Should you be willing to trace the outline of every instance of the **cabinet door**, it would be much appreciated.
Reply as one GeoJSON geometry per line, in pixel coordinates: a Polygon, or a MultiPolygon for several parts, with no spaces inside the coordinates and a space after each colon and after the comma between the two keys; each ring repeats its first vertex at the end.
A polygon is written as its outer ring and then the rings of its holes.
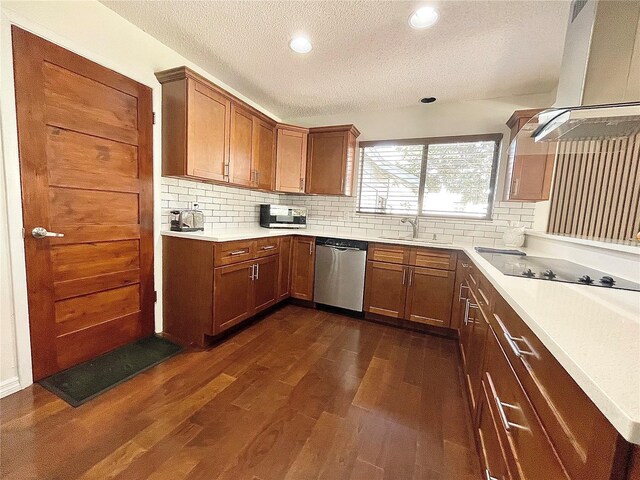
{"type": "MultiPolygon", "coordinates": [[[[569,479],[548,437],[546,432],[497,340],[491,329],[487,338],[486,357],[486,371],[483,378],[490,398],[490,403],[495,418],[499,419],[498,432],[501,440],[508,452],[506,456],[509,468],[516,478],[536,480],[569,479]]],[[[591,475],[587,477],[571,477],[574,478],[596,478],[591,475]]]]}
{"type": "Polygon", "coordinates": [[[469,259],[464,258],[459,258],[457,262],[454,296],[452,303],[452,311],[450,328],[460,329],[463,322],[466,299],[468,295],[468,287],[465,280],[466,271],[469,259]]]}
{"type": "Polygon", "coordinates": [[[276,137],[275,126],[257,118],[254,118],[254,176],[255,184],[259,189],[272,190],[275,188],[275,155],[276,137]]]}
{"type": "MultiPolygon", "coordinates": [[[[476,307],[469,295],[465,300],[462,315],[462,321],[459,330],[460,347],[463,361],[463,369],[466,375],[469,362],[469,351],[474,324],[471,317],[473,315],[473,311],[476,307]]],[[[469,293],[468,287],[466,290],[467,294],[469,293]]],[[[465,284],[468,284],[465,279],[465,284]]]]}
{"type": "Polygon", "coordinates": [[[340,195],[344,194],[348,141],[348,131],[340,132],[310,133],[308,144],[307,192],[314,194],[327,194],[340,195]]]}
{"type": "Polygon", "coordinates": [[[253,185],[254,176],[253,169],[253,149],[254,145],[253,132],[253,115],[235,104],[231,104],[231,126],[230,149],[230,173],[231,183],[239,185],[248,186],[253,185]]]}
{"type": "Polygon", "coordinates": [[[306,173],[307,141],[308,133],[297,129],[277,128],[277,135],[276,174],[276,190],[284,192],[293,192],[297,193],[304,192],[304,188],[306,173]]]}
{"type": "Polygon", "coordinates": [[[483,469],[486,479],[507,480],[511,478],[505,457],[505,452],[499,438],[497,425],[500,420],[493,417],[493,413],[490,407],[491,399],[487,390],[486,386],[483,381],[478,410],[477,423],[478,445],[483,469]]]}
{"type": "Polygon", "coordinates": [[[277,299],[278,289],[278,277],[279,255],[272,255],[272,256],[261,258],[255,261],[254,292],[254,299],[255,313],[259,312],[275,304],[277,299]]]}
{"type": "Polygon", "coordinates": [[[194,80],[188,79],[187,132],[187,175],[210,180],[223,181],[228,181],[229,142],[230,116],[231,104],[230,100],[217,92],[194,80]]]}
{"type": "Polygon", "coordinates": [[[214,268],[214,335],[221,332],[251,316],[254,311],[254,303],[253,266],[256,262],[252,260],[245,262],[214,268]]]}
{"type": "Polygon", "coordinates": [[[396,318],[404,318],[405,303],[406,297],[406,288],[408,273],[408,267],[402,265],[372,261],[368,261],[366,270],[365,283],[364,310],[370,313],[396,318]]]}
{"type": "MultiPolygon", "coordinates": [[[[487,334],[489,329],[488,322],[480,308],[471,308],[469,314],[468,323],[472,325],[466,359],[466,368],[465,372],[472,409],[476,410],[483,370],[483,365],[487,334]]],[[[473,304],[478,305],[472,293],[471,296],[473,304]]]]}
{"type": "Polygon", "coordinates": [[[405,313],[405,318],[411,321],[443,327],[449,327],[451,320],[451,312],[455,277],[455,273],[449,271],[417,267],[409,267],[408,282],[408,289],[405,313]]]}
{"type": "Polygon", "coordinates": [[[280,242],[279,269],[278,278],[278,299],[282,300],[290,296],[291,272],[291,257],[292,237],[281,237],[280,242]]]}
{"type": "Polygon", "coordinates": [[[291,295],[294,298],[312,301],[313,296],[315,265],[315,237],[296,237],[293,242],[292,264],[291,295]]]}

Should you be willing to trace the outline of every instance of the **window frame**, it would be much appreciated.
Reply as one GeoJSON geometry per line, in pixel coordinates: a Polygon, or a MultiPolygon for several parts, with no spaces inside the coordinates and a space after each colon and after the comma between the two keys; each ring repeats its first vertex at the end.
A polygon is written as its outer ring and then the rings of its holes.
{"type": "Polygon", "coordinates": [[[364,164],[364,151],[366,147],[403,145],[424,145],[423,156],[421,164],[418,194],[418,217],[469,220],[491,220],[494,206],[500,154],[504,135],[500,133],[486,134],[462,135],[401,139],[362,141],[358,145],[360,150],[359,161],[358,197],[356,214],[366,215],[407,216],[402,214],[379,212],[361,211],[361,199],[364,164]],[[452,214],[435,215],[423,212],[424,191],[426,182],[426,173],[428,161],[428,147],[432,144],[459,143],[471,143],[481,141],[491,141],[495,143],[490,176],[487,213],[483,215],[465,214],[460,215],[452,214]]]}

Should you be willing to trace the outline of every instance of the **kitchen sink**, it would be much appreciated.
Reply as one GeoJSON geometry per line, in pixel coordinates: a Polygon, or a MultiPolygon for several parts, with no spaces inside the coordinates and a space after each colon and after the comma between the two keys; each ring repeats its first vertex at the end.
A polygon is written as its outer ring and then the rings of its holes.
{"type": "Polygon", "coordinates": [[[388,240],[408,241],[413,242],[417,242],[426,244],[439,245],[449,245],[453,242],[437,240],[420,237],[416,238],[409,236],[399,236],[390,235],[386,236],[381,236],[377,238],[388,240]]]}

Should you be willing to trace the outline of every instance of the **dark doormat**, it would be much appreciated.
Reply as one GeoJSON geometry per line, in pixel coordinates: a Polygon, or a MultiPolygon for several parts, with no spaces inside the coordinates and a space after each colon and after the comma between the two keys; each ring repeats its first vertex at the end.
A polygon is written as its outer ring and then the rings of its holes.
{"type": "Polygon", "coordinates": [[[40,385],[58,396],[74,407],[81,405],[108,390],[175,355],[181,351],[182,347],[163,338],[154,335],[123,346],[93,359],[70,368],[39,381],[40,385]]]}

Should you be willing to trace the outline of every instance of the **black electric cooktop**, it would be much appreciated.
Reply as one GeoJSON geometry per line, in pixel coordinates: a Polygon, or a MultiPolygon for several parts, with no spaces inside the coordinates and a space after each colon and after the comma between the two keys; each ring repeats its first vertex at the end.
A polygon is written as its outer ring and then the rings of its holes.
{"type": "Polygon", "coordinates": [[[522,254],[513,254],[495,253],[479,250],[480,255],[505,275],[555,282],[569,283],[608,288],[636,291],[640,291],[640,284],[625,279],[617,278],[610,274],[566,260],[533,256],[522,254]]]}

